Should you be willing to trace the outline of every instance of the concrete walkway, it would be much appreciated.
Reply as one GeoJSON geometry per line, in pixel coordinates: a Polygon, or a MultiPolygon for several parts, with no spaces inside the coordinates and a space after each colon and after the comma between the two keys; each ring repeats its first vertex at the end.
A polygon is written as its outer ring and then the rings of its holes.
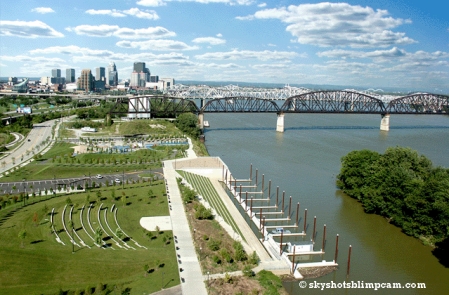
{"type": "Polygon", "coordinates": [[[166,181],[167,191],[167,195],[170,199],[171,203],[171,207],[170,214],[175,242],[179,270],[182,269],[179,273],[181,280],[182,295],[207,295],[207,292],[198,258],[195,249],[185,210],[183,205],[181,196],[176,179],[177,174],[173,166],[174,160],[169,161],[164,161],[164,168],[163,168],[166,181]]]}

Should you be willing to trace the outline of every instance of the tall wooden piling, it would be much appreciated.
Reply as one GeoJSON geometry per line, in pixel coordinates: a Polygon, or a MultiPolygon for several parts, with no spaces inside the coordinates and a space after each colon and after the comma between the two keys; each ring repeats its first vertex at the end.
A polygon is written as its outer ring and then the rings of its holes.
{"type": "Polygon", "coordinates": [[[262,174],[262,196],[264,196],[264,174],[262,174]]]}
{"type": "Polygon", "coordinates": [[[239,193],[240,199],[242,196],[242,184],[240,184],[240,188],[239,193]]]}
{"type": "Polygon", "coordinates": [[[284,203],[285,199],[284,201],[285,197],[285,191],[283,191],[282,199],[282,203],[281,212],[284,213],[284,203]]]}
{"type": "Polygon", "coordinates": [[[262,226],[262,208],[260,208],[259,219],[259,230],[261,230],[262,226]]]}
{"type": "Polygon", "coordinates": [[[288,217],[290,220],[291,213],[292,199],[291,195],[290,197],[289,202],[289,212],[288,217]]]}
{"type": "Polygon", "coordinates": [[[225,178],[224,179],[226,185],[227,182],[227,169],[225,172],[225,178]]]}
{"type": "Polygon", "coordinates": [[[305,209],[304,225],[304,229],[303,230],[305,234],[307,227],[307,209],[305,209]]]}
{"type": "Polygon", "coordinates": [[[325,249],[326,233],[326,224],[324,224],[323,233],[322,249],[323,252],[325,249]]]}
{"type": "Polygon", "coordinates": [[[224,165],[222,167],[222,181],[224,181],[224,176],[225,172],[224,165]]]}
{"type": "Polygon", "coordinates": [[[351,257],[352,247],[350,244],[349,249],[348,255],[347,268],[347,275],[349,275],[350,271],[350,263],[351,257]]]}
{"type": "Polygon", "coordinates": [[[337,234],[336,237],[336,245],[335,249],[334,262],[337,263],[338,253],[338,248],[339,238],[339,234],[337,234]]]}
{"type": "Polygon", "coordinates": [[[255,178],[255,184],[257,187],[258,183],[258,169],[256,169],[255,178]]]}
{"type": "Polygon", "coordinates": [[[248,211],[247,207],[248,209],[248,193],[246,190],[245,202],[246,210],[245,209],[246,213],[248,211]]]}
{"type": "Polygon", "coordinates": [[[269,180],[268,193],[268,205],[270,205],[271,201],[271,179],[269,180]]]}
{"type": "Polygon", "coordinates": [[[313,244],[315,240],[316,226],[316,216],[314,216],[314,222],[313,229],[312,238],[312,242],[313,244]]]}
{"type": "Polygon", "coordinates": [[[265,242],[265,216],[263,217],[262,228],[262,237],[265,242]]]}
{"type": "Polygon", "coordinates": [[[277,209],[278,206],[278,202],[279,190],[279,186],[277,186],[276,195],[276,204],[275,205],[277,209]]]}
{"type": "Polygon", "coordinates": [[[237,189],[237,180],[235,177],[234,182],[234,190],[236,193],[237,189]]]}
{"type": "Polygon", "coordinates": [[[300,204],[298,201],[297,206],[296,212],[296,216],[295,223],[296,221],[295,225],[298,226],[299,226],[299,214],[300,204]]]}
{"type": "Polygon", "coordinates": [[[283,231],[281,231],[280,247],[280,255],[282,255],[282,249],[283,235],[283,231]]]}

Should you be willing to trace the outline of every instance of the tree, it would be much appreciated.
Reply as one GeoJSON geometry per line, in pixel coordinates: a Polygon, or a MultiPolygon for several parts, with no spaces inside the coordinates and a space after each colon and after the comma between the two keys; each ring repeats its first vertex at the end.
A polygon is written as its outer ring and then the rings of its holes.
{"type": "Polygon", "coordinates": [[[103,240],[102,241],[103,232],[101,228],[99,227],[98,226],[95,232],[95,240],[97,244],[101,245],[101,244],[103,240]]]}
{"type": "Polygon", "coordinates": [[[100,203],[102,195],[101,191],[99,190],[96,192],[97,202],[100,203]]]}
{"type": "Polygon", "coordinates": [[[86,203],[89,204],[90,204],[90,194],[87,194],[87,195],[85,199],[86,203]]]}
{"type": "Polygon", "coordinates": [[[176,125],[180,130],[196,139],[200,134],[200,129],[198,126],[198,119],[196,115],[192,113],[183,113],[178,116],[176,121],[176,125]]]}
{"type": "Polygon", "coordinates": [[[120,239],[121,239],[125,236],[124,235],[123,231],[119,228],[117,228],[116,231],[116,236],[120,239]]]}
{"type": "Polygon", "coordinates": [[[21,248],[24,248],[24,240],[25,240],[27,235],[27,231],[24,229],[20,231],[18,235],[18,236],[21,241],[21,248]]]}
{"type": "Polygon", "coordinates": [[[69,196],[68,198],[67,196],[66,200],[66,204],[69,206],[72,205],[72,201],[69,196]]]}

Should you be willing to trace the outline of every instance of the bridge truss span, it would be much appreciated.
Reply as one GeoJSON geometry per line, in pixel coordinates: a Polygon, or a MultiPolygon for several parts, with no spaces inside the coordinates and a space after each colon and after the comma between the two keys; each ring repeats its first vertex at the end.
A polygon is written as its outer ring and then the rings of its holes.
{"type": "Polygon", "coordinates": [[[449,96],[432,94],[426,93],[416,93],[410,95],[404,96],[391,101],[388,105],[388,113],[413,114],[449,114],[449,96]]]}
{"type": "Polygon", "coordinates": [[[267,112],[280,113],[280,108],[274,101],[270,100],[252,97],[227,97],[225,98],[219,98],[208,101],[201,110],[201,113],[220,112],[267,112]]]}
{"type": "Polygon", "coordinates": [[[385,105],[380,99],[361,93],[350,91],[316,91],[294,96],[287,99],[281,109],[282,112],[287,113],[369,113],[373,114],[377,113],[382,114],[387,112],[385,105]]]}

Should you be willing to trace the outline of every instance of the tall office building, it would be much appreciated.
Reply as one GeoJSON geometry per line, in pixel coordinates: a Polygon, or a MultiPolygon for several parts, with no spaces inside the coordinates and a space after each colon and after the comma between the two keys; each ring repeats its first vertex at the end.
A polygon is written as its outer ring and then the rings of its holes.
{"type": "Polygon", "coordinates": [[[104,81],[106,80],[105,75],[105,68],[103,67],[100,67],[96,68],[96,73],[95,80],[98,81],[104,81]]]}
{"type": "Polygon", "coordinates": [[[59,69],[52,69],[52,76],[50,77],[55,77],[60,78],[61,76],[61,70],[59,69]]]}
{"type": "Polygon", "coordinates": [[[145,62],[134,62],[133,71],[139,73],[144,72],[142,73],[148,74],[145,77],[145,81],[148,82],[150,81],[150,73],[149,69],[145,67],[145,62]]]}
{"type": "Polygon", "coordinates": [[[81,72],[81,74],[78,80],[78,89],[83,89],[87,92],[89,92],[93,90],[93,77],[90,69],[83,69],[81,72]]]}
{"type": "Polygon", "coordinates": [[[114,62],[110,62],[108,66],[108,68],[106,74],[107,81],[105,82],[111,86],[117,86],[118,84],[118,74],[115,63],[114,62]]]}
{"type": "Polygon", "coordinates": [[[75,81],[75,69],[66,69],[66,83],[74,83],[75,81]]]}

